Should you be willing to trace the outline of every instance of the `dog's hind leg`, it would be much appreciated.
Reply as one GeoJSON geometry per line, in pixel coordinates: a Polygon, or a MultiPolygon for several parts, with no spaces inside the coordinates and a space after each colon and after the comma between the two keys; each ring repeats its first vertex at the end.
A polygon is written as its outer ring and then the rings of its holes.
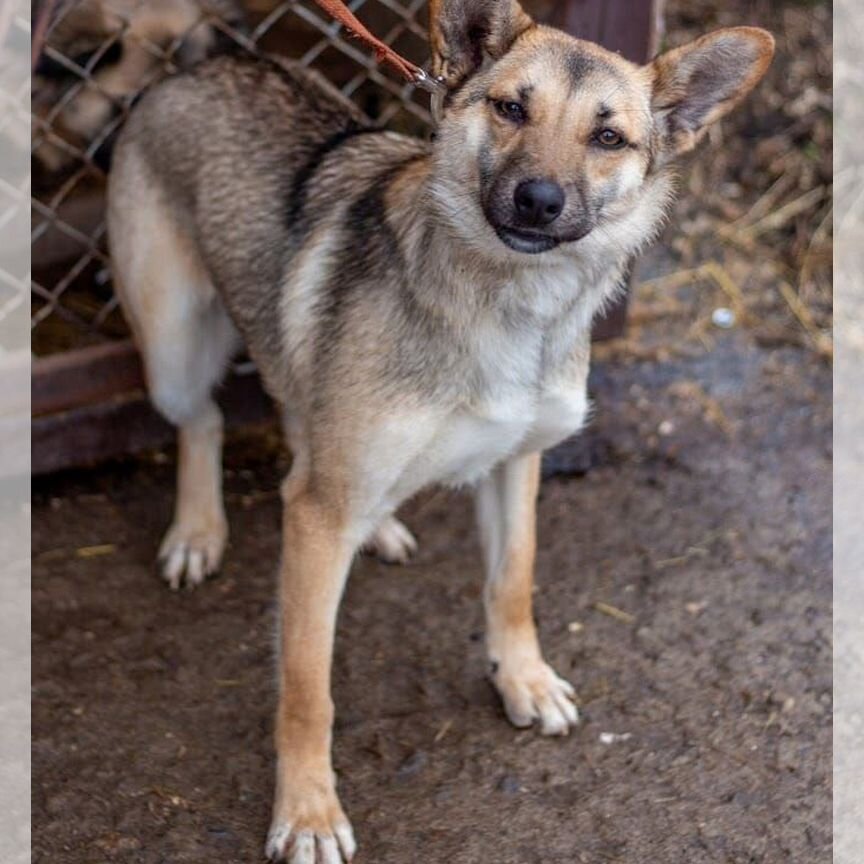
{"type": "MultiPolygon", "coordinates": [[[[221,380],[228,361],[236,346],[236,333],[215,294],[207,300],[205,291],[183,297],[178,282],[164,286],[171,297],[161,296],[158,325],[144,341],[145,363],[151,398],[158,410],[178,428],[177,496],[173,521],[160,547],[159,558],[163,576],[174,591],[185,581],[186,587],[194,587],[219,568],[228,534],[222,495],[221,459],[223,416],[212,396],[213,387],[221,380]]],[[[185,274],[187,280],[197,275],[190,272],[185,274]]]]}
{"type": "Polygon", "coordinates": [[[149,389],[153,403],[164,416],[178,427],[177,496],[173,521],[160,547],[159,557],[162,574],[172,589],[178,589],[183,582],[189,587],[194,587],[219,568],[227,539],[227,526],[222,497],[221,457],[223,417],[212,396],[213,387],[221,380],[228,361],[236,346],[236,334],[223,308],[213,294],[208,302],[202,294],[183,297],[177,282],[165,286],[157,321],[148,321],[149,336],[142,341],[149,389]]]}
{"type": "Polygon", "coordinates": [[[172,588],[197,585],[219,567],[227,539],[227,526],[222,499],[221,476],[222,415],[211,394],[219,382],[238,343],[237,334],[209,279],[194,244],[162,201],[156,186],[138,173],[144,170],[134,163],[134,154],[127,154],[119,167],[125,188],[112,196],[109,206],[112,251],[117,289],[143,358],[150,397],[161,414],[178,427],[177,498],[173,522],[160,547],[161,573],[172,588]]]}
{"type": "Polygon", "coordinates": [[[534,453],[514,458],[496,467],[480,484],[477,495],[477,510],[487,574],[484,598],[487,628],[487,648],[492,680],[502,698],[508,718],[519,728],[538,720],[543,735],[565,735],[579,718],[572,700],[574,693],[572,686],[558,676],[543,660],[532,612],[533,572],[536,547],[536,501],[540,477],[540,453],[534,453]]]}
{"type": "Polygon", "coordinates": [[[177,497],[173,521],[160,546],[159,561],[163,576],[173,590],[177,590],[184,581],[187,587],[194,587],[219,568],[227,540],[228,530],[222,499],[221,476],[222,414],[213,401],[209,399],[196,414],[181,425],[178,432],[178,448],[177,497]]]}

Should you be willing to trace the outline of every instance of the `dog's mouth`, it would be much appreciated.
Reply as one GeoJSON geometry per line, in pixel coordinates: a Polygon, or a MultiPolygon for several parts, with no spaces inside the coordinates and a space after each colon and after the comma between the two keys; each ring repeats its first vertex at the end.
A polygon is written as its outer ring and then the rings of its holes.
{"type": "Polygon", "coordinates": [[[561,241],[557,238],[538,232],[499,225],[495,227],[496,234],[506,246],[515,251],[527,254],[537,254],[551,250],[557,247],[561,241]]]}

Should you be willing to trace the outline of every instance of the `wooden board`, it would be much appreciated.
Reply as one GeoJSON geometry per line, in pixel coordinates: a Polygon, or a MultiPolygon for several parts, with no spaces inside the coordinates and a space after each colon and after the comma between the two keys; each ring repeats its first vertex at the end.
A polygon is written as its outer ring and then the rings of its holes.
{"type": "MultiPolygon", "coordinates": [[[[143,388],[138,357],[130,343],[118,343],[113,353],[122,360],[120,367],[130,376],[111,379],[112,352],[105,352],[101,358],[94,358],[94,348],[70,353],[58,371],[45,373],[39,366],[48,360],[34,363],[33,403],[46,407],[59,391],[58,382],[78,382],[86,377],[85,371],[93,376],[89,393],[100,393],[100,399],[87,403],[80,400],[62,399],[65,408],[34,416],[31,425],[31,471],[36,476],[68,468],[91,466],[110,459],[172,444],[175,436],[174,428],[160,417],[152,407],[143,388]],[[108,394],[104,384],[128,380],[135,385],[131,389],[108,394]],[[132,372],[137,364],[139,375],[137,383],[132,372]]],[[[239,427],[274,417],[271,403],[253,370],[241,374],[232,374],[217,392],[217,399],[224,411],[228,427],[239,427]]]]}

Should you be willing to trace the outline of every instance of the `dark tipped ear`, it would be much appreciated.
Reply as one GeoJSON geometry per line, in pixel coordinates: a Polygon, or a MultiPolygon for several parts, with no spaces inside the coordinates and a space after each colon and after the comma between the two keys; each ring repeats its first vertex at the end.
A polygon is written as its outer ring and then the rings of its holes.
{"type": "Polygon", "coordinates": [[[534,23],[515,0],[430,0],[430,36],[433,74],[443,78],[448,87],[455,87],[480,68],[486,56],[497,59],[507,52],[516,38],[534,23]]]}
{"type": "Polygon", "coordinates": [[[659,56],[649,67],[653,77],[652,108],[668,153],[675,155],[689,151],[696,145],[710,125],[733,109],[760,80],[770,64],[774,51],[774,39],[767,31],[749,26],[719,30],[689,44],[659,56]]]}

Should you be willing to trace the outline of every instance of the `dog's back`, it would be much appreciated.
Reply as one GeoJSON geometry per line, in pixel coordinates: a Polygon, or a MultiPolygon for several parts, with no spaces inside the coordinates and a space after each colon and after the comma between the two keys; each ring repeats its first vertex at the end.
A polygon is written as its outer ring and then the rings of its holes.
{"type": "MultiPolygon", "coordinates": [[[[283,223],[288,192],[293,175],[322,143],[354,126],[365,125],[356,108],[315,73],[290,64],[238,56],[225,56],[199,65],[194,70],[174,76],[150,90],[133,111],[118,143],[118,154],[133,148],[146,160],[156,179],[171,188],[172,201],[206,216],[207,197],[217,188],[230,189],[233,196],[253,184],[248,196],[256,195],[256,213],[282,210],[283,223]]],[[[232,211],[250,202],[232,199],[227,203],[232,211]]]]}
{"type": "Polygon", "coordinates": [[[135,108],[117,144],[109,191],[109,224],[118,288],[134,329],[138,329],[136,308],[142,305],[129,293],[145,281],[124,272],[137,257],[128,247],[139,233],[147,198],[170,226],[177,246],[182,247],[213,284],[278,398],[284,387],[283,338],[276,313],[288,271],[317,225],[326,222],[334,208],[364,197],[393,166],[426,150],[421,141],[374,129],[353,104],[317,74],[290,63],[226,55],[155,86],[135,108]]]}

